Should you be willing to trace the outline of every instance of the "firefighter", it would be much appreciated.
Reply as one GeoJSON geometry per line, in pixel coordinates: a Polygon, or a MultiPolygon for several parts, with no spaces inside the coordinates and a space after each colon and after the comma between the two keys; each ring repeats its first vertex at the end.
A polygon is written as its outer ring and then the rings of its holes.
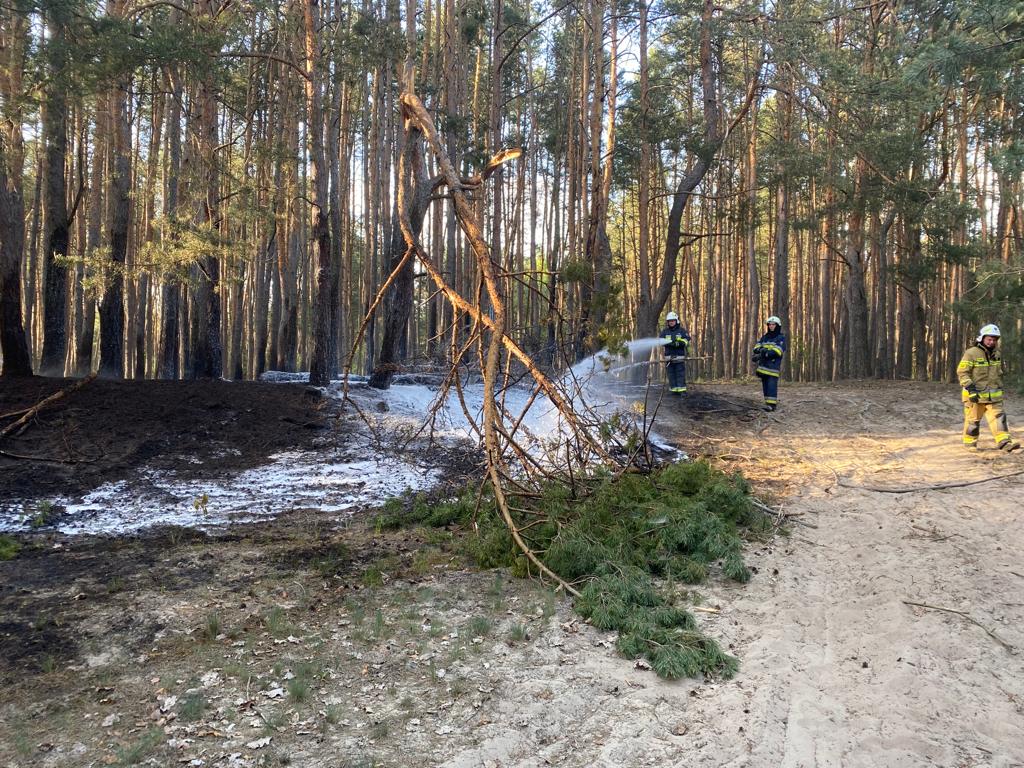
{"type": "Polygon", "coordinates": [[[768,411],[775,411],[778,406],[778,384],[782,359],[786,349],[786,339],[781,330],[781,319],[774,315],[767,318],[766,323],[767,331],[754,346],[752,359],[756,366],[756,375],[761,378],[764,401],[764,409],[768,411]]]}
{"type": "Polygon", "coordinates": [[[1021,448],[1020,443],[1011,438],[1002,405],[1003,393],[1001,383],[1002,361],[997,349],[1001,333],[997,325],[987,324],[980,329],[976,342],[966,350],[957,368],[957,374],[962,390],[964,413],[963,444],[967,449],[976,449],[980,433],[980,418],[985,417],[999,449],[1009,452],[1021,448]]]}
{"type": "Polygon", "coordinates": [[[685,360],[688,354],[691,338],[687,330],[679,324],[679,318],[676,312],[671,311],[666,314],[666,325],[660,334],[667,363],[667,372],[669,391],[675,395],[680,396],[687,392],[685,360]]]}

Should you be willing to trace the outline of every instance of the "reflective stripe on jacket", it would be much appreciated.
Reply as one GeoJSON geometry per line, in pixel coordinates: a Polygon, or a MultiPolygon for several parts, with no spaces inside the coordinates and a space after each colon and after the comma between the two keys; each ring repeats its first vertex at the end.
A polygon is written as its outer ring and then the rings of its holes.
{"type": "Polygon", "coordinates": [[[1000,402],[1003,398],[1003,391],[1001,382],[1002,360],[996,350],[989,350],[980,343],[976,343],[966,350],[957,368],[957,374],[962,390],[962,399],[967,400],[972,392],[977,392],[980,402],[1000,402]]]}
{"type": "Polygon", "coordinates": [[[770,332],[763,335],[753,349],[755,359],[758,364],[756,370],[757,375],[777,377],[780,375],[781,362],[786,350],[786,339],[782,331],[775,331],[774,333],[770,332]]]}
{"type": "Polygon", "coordinates": [[[687,356],[689,345],[691,338],[687,330],[678,324],[673,328],[665,327],[660,333],[660,338],[669,340],[665,347],[665,352],[666,356],[687,356]]]}

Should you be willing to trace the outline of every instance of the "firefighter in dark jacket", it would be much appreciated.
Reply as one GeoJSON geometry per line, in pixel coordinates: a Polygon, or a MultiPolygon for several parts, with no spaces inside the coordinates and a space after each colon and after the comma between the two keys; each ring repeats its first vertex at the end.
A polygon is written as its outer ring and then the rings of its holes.
{"type": "Polygon", "coordinates": [[[786,350],[786,339],[781,330],[781,319],[776,316],[769,316],[766,321],[767,331],[754,346],[752,359],[756,364],[756,375],[761,378],[765,406],[765,410],[774,411],[778,408],[778,385],[782,360],[784,354],[786,350]]]}
{"type": "Polygon", "coordinates": [[[1001,381],[1002,361],[997,349],[1000,336],[1000,329],[992,323],[981,327],[975,343],[966,350],[957,368],[957,374],[961,388],[965,415],[963,433],[963,445],[970,449],[976,449],[979,437],[981,417],[985,417],[999,449],[1009,452],[1020,448],[1020,444],[1010,436],[1002,404],[1003,394],[1001,381]]]}
{"type": "Polygon", "coordinates": [[[687,392],[685,360],[687,356],[691,339],[687,330],[680,325],[677,313],[673,311],[666,314],[666,325],[660,334],[667,363],[667,372],[669,391],[677,396],[681,396],[687,392]]]}

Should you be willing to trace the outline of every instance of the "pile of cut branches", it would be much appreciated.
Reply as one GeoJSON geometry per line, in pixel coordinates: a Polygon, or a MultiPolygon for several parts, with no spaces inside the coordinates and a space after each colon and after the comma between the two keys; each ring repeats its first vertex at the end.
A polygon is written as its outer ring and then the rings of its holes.
{"type": "MultiPolygon", "coordinates": [[[[513,511],[521,538],[547,570],[557,573],[574,589],[576,610],[598,628],[619,632],[617,647],[628,658],[645,658],[659,675],[669,678],[699,675],[731,676],[736,671],[737,660],[723,652],[716,642],[698,630],[693,614],[677,605],[677,584],[699,584],[714,572],[741,583],[751,578],[742,556],[742,535],[764,532],[773,522],[753,506],[747,484],[738,476],[729,476],[703,462],[671,464],[646,474],[592,477],[586,483],[586,495],[575,495],[569,485],[551,482],[513,511]]],[[[533,561],[521,553],[498,509],[489,487],[482,498],[472,490],[451,501],[438,504],[419,498],[391,501],[377,522],[382,529],[420,525],[464,528],[467,552],[480,567],[509,567],[520,577],[539,573],[533,561]]]]}

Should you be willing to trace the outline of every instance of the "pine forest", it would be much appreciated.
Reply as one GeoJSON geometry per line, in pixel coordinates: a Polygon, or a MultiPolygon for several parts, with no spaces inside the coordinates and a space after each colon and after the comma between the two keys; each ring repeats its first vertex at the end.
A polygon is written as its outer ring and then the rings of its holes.
{"type": "Polygon", "coordinates": [[[507,310],[508,331],[540,364],[556,369],[623,339],[654,335],[665,312],[675,309],[694,337],[706,378],[742,374],[766,314],[780,316],[792,339],[786,375],[799,381],[873,377],[948,380],[977,322],[1001,322],[1009,349],[1020,349],[1024,135],[1022,129],[1024,9],[1015,2],[753,2],[584,0],[554,5],[513,0],[249,1],[4,0],[0,25],[0,295],[4,373],[152,378],[256,378],[265,370],[309,370],[320,383],[349,369],[385,386],[394,371],[442,362],[462,343],[473,317],[445,298],[451,290],[487,309],[480,272],[443,171],[442,157],[453,166],[487,243],[507,310]],[[408,255],[403,221],[419,243],[408,255]]]}

